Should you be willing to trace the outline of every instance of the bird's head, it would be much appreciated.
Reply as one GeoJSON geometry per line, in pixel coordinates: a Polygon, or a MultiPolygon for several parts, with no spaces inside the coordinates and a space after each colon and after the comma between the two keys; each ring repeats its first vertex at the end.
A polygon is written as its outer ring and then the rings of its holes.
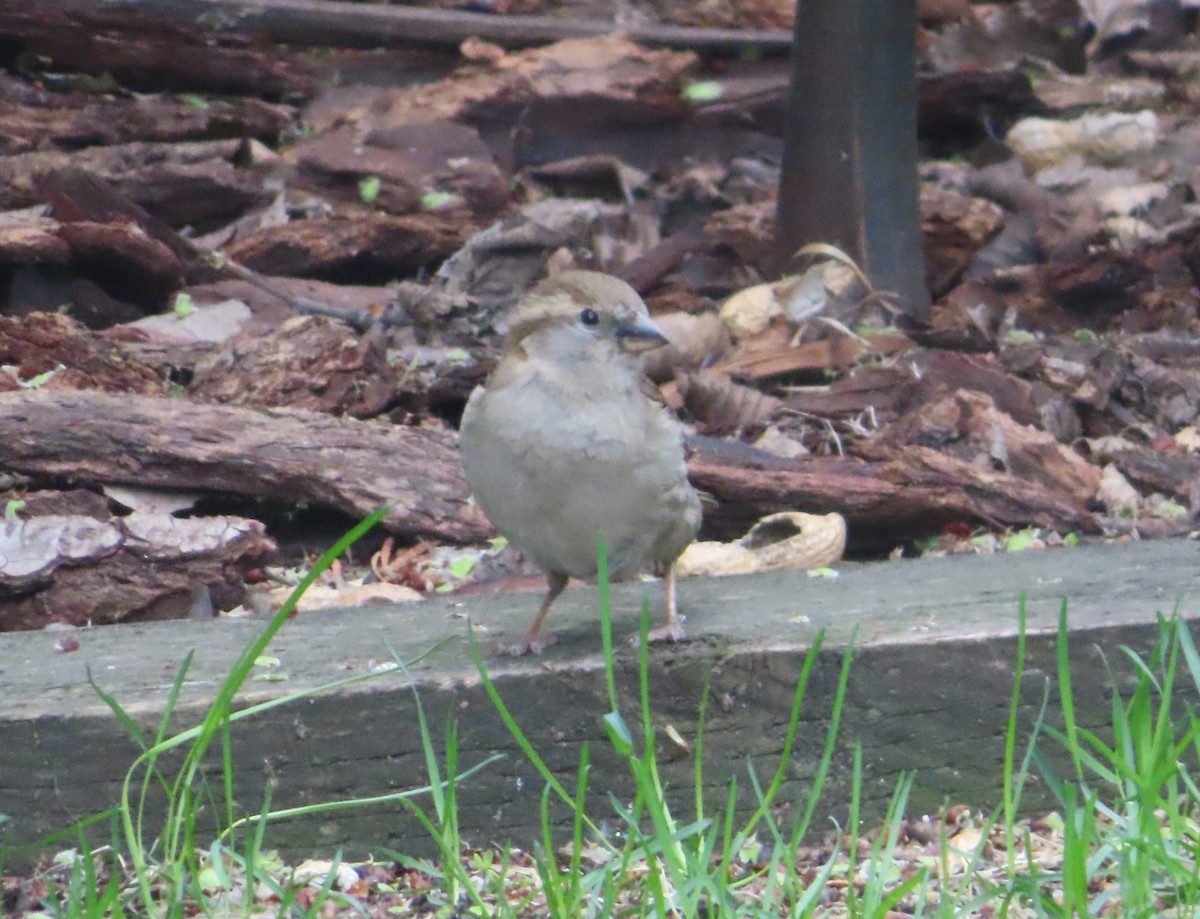
{"type": "Polygon", "coordinates": [[[636,354],[668,343],[665,334],[652,320],[644,303],[635,290],[622,280],[602,273],[587,271],[566,271],[547,279],[531,290],[517,308],[510,325],[509,346],[522,348],[528,353],[544,353],[565,358],[602,355],[611,352],[636,354]]]}

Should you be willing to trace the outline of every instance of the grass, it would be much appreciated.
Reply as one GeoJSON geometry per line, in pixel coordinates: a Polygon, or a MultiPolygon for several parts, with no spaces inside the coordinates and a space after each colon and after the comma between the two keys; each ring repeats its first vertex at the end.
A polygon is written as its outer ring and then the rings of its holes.
{"type": "MultiPolygon", "coordinates": [[[[1101,733],[1079,725],[1069,663],[1067,606],[1061,610],[1055,678],[1043,687],[1033,734],[1022,737],[1017,720],[1025,674],[1024,605],[1020,607],[1014,683],[1004,730],[1003,793],[990,816],[947,813],[931,824],[905,816],[913,776],[899,778],[881,826],[862,831],[863,757],[855,746],[846,826],[813,825],[841,739],[838,734],[854,649],[841,654],[837,687],[815,772],[802,799],[779,808],[822,640],[818,637],[799,670],[780,756],[768,775],[749,766],[743,786],[732,780],[720,801],[706,793],[707,685],[699,701],[688,790],[664,789],[643,612],[635,705],[626,708],[618,691],[607,579],[601,552],[600,615],[609,711],[596,714],[634,789],[628,801],[611,796],[603,814],[589,810],[591,748],[583,744],[573,776],[552,771],[507,705],[477,649],[473,657],[486,693],[518,752],[541,777],[540,830],[529,849],[469,847],[459,825],[459,789],[496,758],[461,764],[457,723],[432,726],[415,698],[428,783],[393,794],[272,811],[270,786],[257,814],[241,815],[235,808],[231,725],[321,689],[234,711],[234,696],[292,610],[287,604],[240,657],[199,725],[173,734],[169,727],[191,657],[185,659],[153,738],[144,742],[141,728],[106,689],[92,685],[142,747],[115,806],[38,843],[39,851],[61,850],[30,877],[5,879],[5,909],[50,917],[316,916],[643,917],[971,916],[1044,917],[1200,915],[1200,790],[1195,779],[1200,722],[1185,700],[1200,692],[1200,658],[1182,618],[1160,619],[1158,642],[1144,658],[1123,647],[1120,672],[1114,665],[1111,724],[1101,733]],[[345,864],[336,852],[327,860],[287,866],[263,846],[267,823],[297,816],[398,802],[412,812],[434,843],[435,859],[382,850],[369,863],[345,864]],[[1056,812],[1022,820],[1021,791],[1034,779],[1044,782],[1058,802],[1056,812]],[[1048,744],[1065,751],[1070,773],[1056,776],[1043,753],[1048,744]],[[98,824],[110,828],[109,845],[95,845],[98,824]],[[1046,718],[1057,689],[1056,727],[1046,718]],[[216,761],[215,780],[201,767],[216,761]]],[[[377,514],[351,532],[321,560],[296,594],[379,519],[377,514]]],[[[405,677],[411,663],[394,656],[393,676],[405,677]]]]}

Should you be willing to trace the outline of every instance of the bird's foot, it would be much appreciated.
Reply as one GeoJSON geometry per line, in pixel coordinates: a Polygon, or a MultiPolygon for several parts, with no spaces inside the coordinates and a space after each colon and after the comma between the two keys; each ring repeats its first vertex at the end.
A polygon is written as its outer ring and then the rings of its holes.
{"type": "Polygon", "coordinates": [[[540,656],[544,650],[554,645],[557,639],[553,632],[533,638],[526,637],[516,644],[495,646],[492,650],[492,656],[499,656],[520,657],[528,655],[540,656]]]}
{"type": "MultiPolygon", "coordinates": [[[[686,635],[681,621],[676,618],[667,622],[664,626],[650,630],[646,636],[649,644],[666,643],[678,643],[686,640],[686,635]]],[[[638,647],[641,635],[632,637],[629,641],[630,646],[638,647]]]]}

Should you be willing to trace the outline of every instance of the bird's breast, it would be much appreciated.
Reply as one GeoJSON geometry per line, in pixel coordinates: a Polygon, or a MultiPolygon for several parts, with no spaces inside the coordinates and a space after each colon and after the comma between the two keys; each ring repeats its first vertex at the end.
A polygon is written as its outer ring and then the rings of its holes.
{"type": "Polygon", "coordinates": [[[664,534],[691,528],[688,499],[695,495],[687,481],[679,424],[642,394],[633,379],[624,387],[598,379],[590,385],[572,387],[545,375],[529,374],[494,389],[475,391],[462,418],[461,440],[465,471],[475,497],[495,526],[542,568],[585,578],[595,573],[597,538],[606,540],[614,575],[629,574],[664,540],[664,534]]]}

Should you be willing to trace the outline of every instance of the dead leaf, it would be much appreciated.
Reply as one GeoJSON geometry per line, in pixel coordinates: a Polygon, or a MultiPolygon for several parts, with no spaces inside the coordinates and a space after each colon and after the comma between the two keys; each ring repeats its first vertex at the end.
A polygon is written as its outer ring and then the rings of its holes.
{"type": "Polygon", "coordinates": [[[720,309],[720,316],[735,336],[752,337],[762,333],[771,325],[772,321],[784,314],[784,307],[778,295],[775,284],[760,284],[739,291],[727,299],[720,309]]]}
{"type": "Polygon", "coordinates": [[[1104,467],[1099,486],[1096,492],[1096,497],[1106,508],[1110,514],[1133,514],[1137,512],[1140,499],[1139,493],[1115,466],[1111,464],[1104,467]]]}
{"type": "Polygon", "coordinates": [[[695,315],[683,312],[658,314],[654,318],[669,340],[668,345],[648,352],[643,360],[643,371],[654,381],[660,383],[667,381],[681,371],[695,371],[711,365],[728,351],[733,344],[729,331],[718,315],[712,312],[695,315]]]}
{"type": "Polygon", "coordinates": [[[742,430],[759,428],[769,423],[783,406],[781,400],[764,394],[753,388],[735,383],[724,376],[709,372],[682,375],[679,380],[679,390],[682,395],[685,409],[710,433],[727,433],[742,430]]]}
{"type": "Polygon", "coordinates": [[[1150,4],[1144,0],[1079,0],[1079,7],[1084,16],[1096,29],[1096,39],[1100,40],[1128,34],[1136,30],[1148,27],[1151,21],[1150,4]]]}

